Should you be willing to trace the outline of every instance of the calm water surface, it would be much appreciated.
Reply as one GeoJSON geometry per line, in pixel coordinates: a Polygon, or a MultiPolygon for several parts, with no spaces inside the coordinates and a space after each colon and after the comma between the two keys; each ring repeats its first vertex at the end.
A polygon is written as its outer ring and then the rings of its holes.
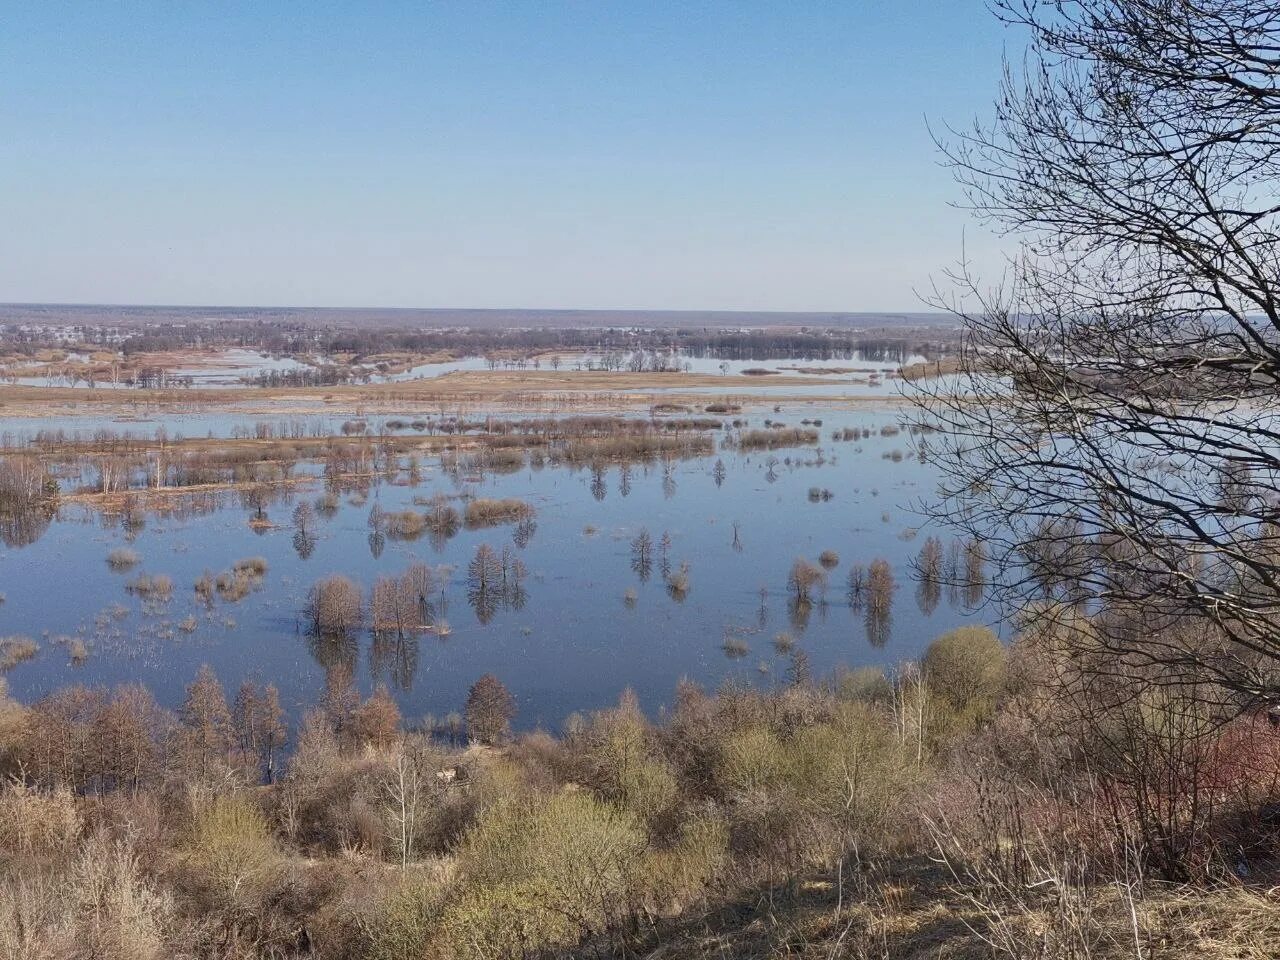
{"type": "Polygon", "coordinates": [[[819,446],[747,453],[724,449],[711,456],[680,461],[667,473],[659,463],[603,472],[554,466],[480,478],[450,475],[437,460],[425,459],[418,486],[381,484],[362,496],[346,494],[333,517],[316,517],[314,550],[304,559],[296,550],[289,516],[297,500],[315,500],[325,491],[319,477],[267,510],[277,527],[259,535],[247,523],[250,513],[233,494],[209,513],[149,518],[142,530],[130,535],[88,509],[66,508],[37,542],[24,548],[0,548],[0,634],[25,634],[40,641],[40,653],[7,674],[12,693],[29,700],[70,682],[101,684],[142,681],[166,704],[176,705],[200,663],[210,663],[231,692],[245,677],[276,683],[293,716],[318,697],[328,665],[348,663],[365,691],[386,682],[409,720],[460,709],[468,686],[485,671],[497,674],[519,699],[518,726],[558,728],[570,712],[609,705],[629,686],[651,712],[670,702],[677,681],[685,677],[713,688],[729,679],[760,686],[783,683],[789,661],[773,649],[777,633],[791,633],[818,675],[840,666],[891,665],[918,654],[940,632],[981,617],[944,598],[930,614],[920,606],[909,566],[928,533],[912,506],[931,497],[937,478],[913,457],[908,435],[880,436],[896,414],[822,411],[800,405],[770,417],[798,424],[801,417],[824,416],[819,446]],[[311,639],[299,619],[309,585],[329,573],[347,574],[369,591],[376,576],[400,573],[414,560],[436,568],[449,635],[383,642],[365,631],[348,643],[311,639]],[[388,540],[378,556],[370,545],[369,510],[404,510],[435,494],[524,498],[536,508],[536,529],[525,543],[513,525],[462,531],[445,543],[388,540]],[[502,608],[484,624],[467,600],[466,567],[481,543],[510,548],[529,567],[524,605],[502,608]],[[887,640],[873,643],[864,616],[844,600],[847,569],[880,557],[891,561],[898,584],[887,640]],[[249,556],[263,556],[270,566],[262,589],[237,603],[215,600],[211,609],[197,600],[191,585],[206,570],[216,573],[249,556]],[[797,556],[814,561],[824,549],[840,554],[825,599],[801,619],[788,607],[787,574],[797,556]],[[688,563],[690,590],[682,602],[670,595],[657,568],[662,533],[669,534],[671,566],[688,563]],[[176,583],[171,601],[150,605],[124,588],[139,573],[168,574],[176,583]],[[632,567],[631,540],[644,528],[654,539],[654,572],[644,582],[632,567]],[[105,561],[109,551],[125,545],[139,552],[143,562],[127,573],[112,572],[105,561]],[[833,443],[831,430],[846,425],[871,427],[871,438],[833,443]],[[67,637],[83,640],[89,657],[73,666],[67,637]],[[726,655],[726,638],[747,646],[745,656],[726,655]],[[809,490],[829,489],[832,499],[810,502],[809,490]],[[194,616],[193,632],[179,625],[194,616]]]}

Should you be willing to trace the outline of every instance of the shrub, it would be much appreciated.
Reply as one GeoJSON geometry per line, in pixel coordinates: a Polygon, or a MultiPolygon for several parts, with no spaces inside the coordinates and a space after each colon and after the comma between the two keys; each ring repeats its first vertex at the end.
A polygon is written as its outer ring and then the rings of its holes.
{"type": "Polygon", "coordinates": [[[126,584],[127,591],[150,600],[167,600],[171,597],[173,590],[173,580],[167,575],[151,575],[143,574],[126,584]]]}
{"type": "Polygon", "coordinates": [[[822,567],[827,570],[834,569],[839,563],[839,556],[837,552],[833,550],[824,550],[819,556],[819,562],[822,567]]]}
{"type": "Polygon", "coordinates": [[[70,874],[68,892],[67,914],[74,919],[73,943],[75,956],[126,958],[130,960],[163,960],[175,954],[167,940],[177,912],[171,894],[155,887],[144,875],[137,855],[128,842],[110,838],[105,832],[98,832],[86,843],[70,874]]]}
{"type": "Polygon", "coordinates": [[[775,428],[773,429],[759,429],[742,431],[738,439],[739,448],[745,450],[772,449],[816,443],[820,436],[818,430],[799,428],[775,428]]]}
{"type": "Polygon", "coordinates": [[[409,510],[383,513],[380,521],[381,527],[391,539],[406,540],[411,540],[421,535],[428,525],[427,518],[417,511],[409,510]]]}
{"type": "Polygon", "coordinates": [[[39,648],[37,643],[29,637],[21,636],[0,637],[0,672],[5,672],[24,662],[34,658],[39,648]]]}
{"type": "Polygon", "coordinates": [[[472,529],[521,521],[533,517],[535,512],[531,505],[522,500],[513,498],[501,499],[490,499],[483,498],[470,501],[465,509],[465,525],[472,529]]]}
{"type": "Polygon", "coordinates": [[[46,860],[62,856],[75,846],[83,825],[73,794],[65,789],[45,792],[16,780],[0,791],[0,849],[29,861],[46,860]]]}
{"type": "Polygon", "coordinates": [[[237,560],[233,565],[233,570],[238,573],[246,573],[259,578],[264,577],[268,569],[268,563],[266,559],[258,556],[237,560]]]}
{"type": "Polygon", "coordinates": [[[266,821],[258,809],[247,797],[237,794],[223,794],[198,807],[193,816],[191,837],[187,849],[187,863],[210,892],[225,904],[241,902],[272,879],[281,866],[281,860],[266,821]]]}
{"type": "Polygon", "coordinates": [[[560,792],[550,796],[533,796],[499,804],[488,811],[465,839],[459,851],[462,893],[445,911],[439,935],[456,956],[488,960],[572,947],[586,936],[614,928],[634,907],[638,890],[637,873],[646,844],[644,832],[633,817],[584,793],[560,792]]]}
{"type": "Polygon", "coordinates": [[[683,561],[679,567],[669,572],[665,578],[666,587],[670,596],[678,602],[683,602],[690,590],[689,565],[683,561]]]}
{"type": "Polygon", "coordinates": [[[443,884],[426,875],[415,873],[406,877],[384,894],[362,924],[366,950],[362,954],[372,960],[408,960],[426,956],[433,932],[438,927],[444,892],[443,884]]]}
{"type": "Polygon", "coordinates": [[[887,843],[886,829],[917,774],[884,713],[864,703],[840,704],[830,721],[802,726],[786,739],[769,729],[755,726],[731,736],[724,746],[716,779],[724,785],[732,805],[731,822],[735,845],[750,856],[783,860],[790,868],[823,864],[854,844],[866,851],[887,843]]]}
{"type": "Polygon", "coordinates": [[[964,626],[939,636],[928,647],[921,662],[929,688],[948,705],[953,712],[979,722],[992,714],[1005,682],[1007,658],[1006,648],[992,631],[984,627],[964,626]]]}
{"type": "Polygon", "coordinates": [[[140,554],[135,550],[123,547],[114,549],[107,554],[107,565],[114,571],[126,571],[131,569],[141,562],[140,554]]]}

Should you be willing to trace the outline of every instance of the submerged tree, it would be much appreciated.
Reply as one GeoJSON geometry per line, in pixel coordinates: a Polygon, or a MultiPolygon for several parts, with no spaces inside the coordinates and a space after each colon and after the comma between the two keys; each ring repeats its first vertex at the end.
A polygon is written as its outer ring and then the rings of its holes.
{"type": "Polygon", "coordinates": [[[363,608],[363,596],[360,586],[350,579],[341,575],[333,575],[317,582],[309,592],[305,612],[313,634],[323,637],[350,636],[361,623],[363,608]]]}
{"type": "MultiPolygon", "coordinates": [[[[985,581],[1000,599],[1021,609],[1042,592],[1025,561],[1032,541],[1056,551],[1094,611],[1095,641],[1108,651],[1107,668],[1131,674],[1212,678],[1247,703],[1280,695],[1280,497],[1280,413],[1273,404],[1280,378],[1280,209],[1274,195],[1280,168],[1280,6],[1257,0],[1078,0],[1067,4],[996,0],[996,11],[1032,36],[1026,70],[1008,73],[991,123],[949,133],[943,147],[980,218],[1022,241],[1002,283],[985,285],[963,264],[952,276],[959,290],[938,292],[936,303],[958,313],[966,331],[962,391],[951,384],[926,391],[922,421],[944,428],[926,452],[944,471],[943,505],[951,520],[984,545],[985,581]],[[1201,624],[1198,636],[1161,641],[1189,617],[1201,624]]],[[[1040,616],[1063,617],[1063,604],[1039,603],[1040,616]]]]}

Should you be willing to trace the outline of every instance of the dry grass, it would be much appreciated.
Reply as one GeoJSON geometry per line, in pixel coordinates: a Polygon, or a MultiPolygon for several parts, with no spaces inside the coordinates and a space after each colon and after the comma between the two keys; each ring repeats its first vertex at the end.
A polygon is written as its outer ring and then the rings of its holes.
{"type": "Polygon", "coordinates": [[[107,559],[108,566],[114,571],[127,571],[141,563],[141,558],[137,551],[130,548],[123,547],[114,549],[108,554],[107,559]]]}
{"type": "Polygon", "coordinates": [[[526,502],[516,498],[497,499],[480,498],[471,501],[467,504],[464,517],[466,526],[472,529],[517,522],[533,517],[535,513],[534,508],[526,502]]]}
{"type": "Polygon", "coordinates": [[[171,577],[162,574],[156,575],[143,574],[126,584],[126,588],[129,593],[135,594],[149,600],[168,600],[173,594],[173,582],[171,577]]]}
{"type": "Polygon", "coordinates": [[[741,450],[769,450],[817,443],[820,435],[818,430],[805,428],[747,429],[738,436],[737,445],[741,450]]]}
{"type": "Polygon", "coordinates": [[[39,648],[37,643],[29,637],[21,636],[0,637],[0,672],[5,672],[35,657],[39,648]]]}

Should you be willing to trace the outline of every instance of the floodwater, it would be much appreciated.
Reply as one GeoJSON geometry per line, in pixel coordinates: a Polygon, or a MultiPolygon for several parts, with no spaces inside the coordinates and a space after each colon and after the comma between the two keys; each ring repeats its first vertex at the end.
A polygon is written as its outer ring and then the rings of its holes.
{"type": "MultiPolygon", "coordinates": [[[[896,361],[854,350],[834,359],[790,358],[759,360],[724,359],[684,354],[664,355],[671,369],[689,373],[739,375],[749,371],[769,371],[761,380],[808,378],[816,375],[858,382],[894,374],[900,367],[896,361]]],[[[262,375],[297,372],[334,362],[328,357],[314,358],[275,357],[252,349],[230,348],[213,353],[202,363],[168,369],[169,378],[190,378],[193,387],[231,389],[252,385],[262,375]]],[[[364,372],[372,384],[431,379],[452,373],[490,370],[491,362],[482,356],[471,356],[453,360],[423,363],[393,374],[382,374],[371,366],[356,366],[357,381],[364,372]]],[[[49,364],[41,375],[26,374],[27,367],[15,367],[10,381],[23,386],[90,388],[90,382],[66,374],[73,364],[87,362],[86,354],[69,353],[65,364],[49,364]]],[[[559,357],[561,369],[585,369],[598,367],[604,357],[600,354],[576,353],[559,357]]],[[[91,385],[99,389],[134,389],[132,384],[101,379],[91,385]]],[[[901,361],[906,364],[922,362],[927,358],[912,354],[901,361]]],[[[542,358],[534,366],[550,370],[549,359],[542,358]]],[[[496,364],[498,369],[513,369],[509,361],[496,364]]]]}
{"type": "Polygon", "coordinates": [[[518,697],[518,727],[558,729],[569,713],[610,705],[629,686],[651,712],[668,705],[682,677],[713,688],[729,680],[759,686],[785,683],[790,658],[774,649],[777,634],[789,633],[817,676],[841,667],[889,666],[918,655],[939,632],[984,618],[944,590],[937,606],[921,602],[909,567],[929,531],[913,508],[932,497],[937,477],[913,455],[908,434],[895,431],[896,413],[823,410],[811,403],[776,412],[748,411],[749,426],[822,417],[820,444],[752,453],[722,448],[709,456],[599,471],[550,465],[503,474],[461,475],[426,457],[419,484],[385,483],[342,497],[332,516],[316,515],[312,550],[299,553],[290,516],[297,502],[315,501],[326,491],[319,476],[266,510],[275,527],[258,534],[248,524],[251,512],[234,493],[203,513],[149,517],[141,530],[125,531],[85,508],[65,508],[37,541],[23,548],[0,548],[0,635],[28,635],[41,644],[37,656],[6,674],[12,694],[29,701],[65,684],[143,682],[167,705],[177,705],[200,664],[211,664],[230,692],[245,678],[275,683],[294,719],[320,694],[327,667],[346,662],[365,692],[385,682],[410,722],[460,709],[470,683],[490,671],[518,697]],[[346,642],[311,638],[301,618],[308,588],[319,578],[339,572],[359,581],[367,597],[376,577],[401,573],[415,560],[431,565],[439,582],[436,614],[451,630],[402,640],[376,639],[366,628],[346,642]],[[380,551],[371,543],[370,510],[403,511],[434,495],[524,498],[536,511],[536,528],[463,529],[447,541],[386,539],[380,551]],[[468,599],[467,566],[480,544],[509,548],[528,568],[521,601],[478,612],[468,599]],[[890,623],[873,623],[845,600],[847,570],[878,558],[890,561],[897,584],[890,623]],[[191,587],[201,573],[227,571],[237,559],[263,556],[269,567],[261,588],[238,602],[201,603],[191,587]],[[827,549],[840,555],[823,600],[800,612],[789,602],[787,574],[798,556],[813,562],[827,549]],[[140,573],[171,576],[176,586],[168,602],[146,601],[125,588],[140,573]],[[661,576],[663,534],[672,570],[687,564],[688,595],[674,596],[661,576]],[[652,572],[643,579],[633,565],[632,542],[643,529],[653,539],[652,572]],[[109,568],[106,555],[119,546],[137,550],[142,563],[124,574],[109,568]],[[871,437],[833,441],[834,427],[868,428],[871,437]],[[73,639],[83,644],[87,657],[72,663],[73,639]]]}

